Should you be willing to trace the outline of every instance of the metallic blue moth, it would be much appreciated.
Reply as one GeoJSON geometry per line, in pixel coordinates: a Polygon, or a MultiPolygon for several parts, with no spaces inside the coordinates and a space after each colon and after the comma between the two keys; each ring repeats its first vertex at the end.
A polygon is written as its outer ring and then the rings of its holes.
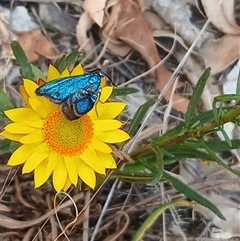
{"type": "Polygon", "coordinates": [[[91,72],[83,74],[84,75],[71,76],[60,78],[46,83],[36,89],[35,93],[40,96],[44,96],[54,103],[59,104],[62,112],[68,119],[73,120],[78,118],[90,111],[93,107],[97,100],[99,95],[100,89],[101,78],[107,76],[103,72],[99,71],[94,71],[96,72],[91,72]]]}

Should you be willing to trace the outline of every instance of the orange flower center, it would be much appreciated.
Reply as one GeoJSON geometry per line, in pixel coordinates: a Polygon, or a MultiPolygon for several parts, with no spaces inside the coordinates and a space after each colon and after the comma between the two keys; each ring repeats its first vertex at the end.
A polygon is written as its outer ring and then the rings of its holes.
{"type": "Polygon", "coordinates": [[[84,115],[80,118],[76,120],[72,121],[68,120],[60,111],[61,110],[57,110],[48,115],[43,127],[44,139],[48,145],[50,149],[59,154],[64,156],[68,156],[73,157],[82,154],[86,149],[91,141],[93,136],[93,124],[90,117],[88,115],[84,115]]]}

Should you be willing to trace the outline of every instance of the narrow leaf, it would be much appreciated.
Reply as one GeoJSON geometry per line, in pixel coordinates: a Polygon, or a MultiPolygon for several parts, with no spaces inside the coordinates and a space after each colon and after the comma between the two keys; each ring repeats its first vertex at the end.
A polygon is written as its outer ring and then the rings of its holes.
{"type": "Polygon", "coordinates": [[[135,174],[131,172],[122,171],[118,170],[114,170],[110,176],[110,179],[113,179],[118,178],[124,181],[138,183],[142,183],[146,184],[150,182],[153,178],[155,176],[151,173],[139,173],[135,174]]]}
{"type": "Polygon", "coordinates": [[[33,72],[32,74],[32,69],[31,65],[28,60],[20,44],[16,41],[12,41],[11,43],[11,47],[15,56],[16,60],[20,67],[20,71],[23,78],[33,79],[34,77],[33,72]]]}
{"type": "Polygon", "coordinates": [[[127,96],[125,95],[133,94],[139,92],[139,90],[135,88],[131,87],[123,87],[121,88],[114,88],[112,93],[111,96],[111,97],[122,96],[127,96]]]}
{"type": "Polygon", "coordinates": [[[198,81],[193,91],[188,107],[187,112],[185,116],[185,124],[186,128],[189,128],[191,125],[191,121],[195,113],[195,109],[201,98],[201,96],[203,92],[204,88],[206,84],[206,82],[210,74],[211,68],[207,68],[202,75],[198,81]]]}
{"type": "Polygon", "coordinates": [[[154,179],[150,182],[150,185],[156,185],[160,180],[162,176],[164,166],[163,157],[163,153],[161,149],[155,145],[153,143],[152,147],[156,155],[156,165],[157,169],[156,167],[157,174],[154,179]]]}
{"type": "Polygon", "coordinates": [[[236,93],[238,95],[240,95],[240,68],[239,71],[237,80],[236,93]]]}
{"type": "Polygon", "coordinates": [[[231,145],[230,145],[225,141],[220,141],[216,140],[212,141],[205,141],[205,142],[208,146],[211,149],[216,152],[224,151],[228,151],[234,149],[238,149],[240,146],[240,139],[234,139],[236,140],[231,140],[231,145]]]}
{"type": "Polygon", "coordinates": [[[155,99],[151,99],[139,107],[135,114],[131,123],[131,125],[128,132],[130,136],[134,136],[138,129],[144,117],[149,109],[154,103],[156,101],[155,99]]]}
{"type": "Polygon", "coordinates": [[[224,220],[226,220],[226,219],[218,208],[211,202],[204,197],[199,194],[192,189],[190,187],[179,180],[171,175],[169,172],[164,171],[163,173],[163,177],[170,181],[173,187],[181,193],[183,194],[190,199],[202,205],[210,210],[214,213],[220,218],[224,220]]]}
{"type": "Polygon", "coordinates": [[[8,96],[1,87],[0,90],[0,98],[1,102],[0,107],[0,121],[1,121],[5,124],[9,123],[10,120],[8,119],[4,113],[4,111],[10,109],[14,108],[14,107],[11,101],[8,96]]]}
{"type": "Polygon", "coordinates": [[[225,141],[229,144],[230,147],[232,147],[232,145],[231,141],[228,136],[225,130],[221,127],[219,128],[223,136],[225,141]]]}
{"type": "Polygon", "coordinates": [[[65,68],[64,68],[66,65],[66,55],[63,55],[60,59],[59,61],[58,68],[57,68],[60,74],[64,71],[65,68]]]}
{"type": "MultiPolygon", "coordinates": [[[[169,130],[161,136],[159,137],[154,138],[154,142],[158,145],[160,145],[164,142],[171,137],[175,137],[175,136],[183,134],[186,130],[185,129],[184,123],[180,123],[179,125],[169,130]]],[[[194,123],[197,123],[199,127],[200,126],[208,122],[210,122],[214,120],[213,110],[210,110],[193,117],[192,121],[190,122],[190,126],[194,125],[194,123]]],[[[223,113],[232,109],[232,107],[223,107],[222,110],[223,113]]]]}
{"type": "Polygon", "coordinates": [[[6,139],[2,140],[0,140],[0,154],[8,153],[11,152],[10,147],[11,141],[6,139]]]}
{"type": "Polygon", "coordinates": [[[190,204],[188,201],[184,200],[177,199],[169,202],[162,205],[151,213],[148,217],[142,224],[132,239],[132,241],[138,241],[143,240],[143,237],[145,233],[154,223],[165,210],[173,206],[190,206],[190,204]]]}
{"type": "Polygon", "coordinates": [[[206,144],[204,140],[200,140],[199,142],[199,146],[200,145],[204,148],[205,148],[208,153],[212,158],[217,163],[221,166],[228,170],[229,171],[239,176],[240,176],[240,171],[235,170],[233,169],[225,163],[216,155],[214,151],[209,148],[206,144]]]}
{"type": "Polygon", "coordinates": [[[59,61],[58,67],[58,71],[61,73],[66,69],[71,67],[76,61],[80,54],[81,53],[76,50],[75,50],[68,55],[63,55],[59,61]]]}
{"type": "Polygon", "coordinates": [[[81,53],[82,52],[77,51],[79,50],[76,50],[72,51],[68,56],[67,54],[66,61],[66,68],[72,67],[70,66],[73,65],[77,60],[77,59],[81,53]]]}
{"type": "Polygon", "coordinates": [[[34,76],[34,79],[38,80],[40,78],[44,80],[46,79],[46,77],[44,73],[36,66],[31,64],[32,72],[34,76]]]}

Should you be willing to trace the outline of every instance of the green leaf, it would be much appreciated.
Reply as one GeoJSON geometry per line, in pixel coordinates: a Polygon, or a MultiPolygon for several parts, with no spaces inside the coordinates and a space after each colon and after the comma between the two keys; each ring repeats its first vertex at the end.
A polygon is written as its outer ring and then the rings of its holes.
{"type": "Polygon", "coordinates": [[[221,132],[224,138],[224,140],[229,144],[230,148],[232,145],[231,141],[228,136],[225,130],[221,127],[219,127],[219,129],[221,132]]]}
{"type": "Polygon", "coordinates": [[[218,124],[220,120],[220,117],[224,114],[223,105],[222,103],[235,100],[237,104],[240,100],[240,95],[232,94],[227,94],[225,95],[220,95],[214,98],[212,106],[214,115],[214,118],[218,124]],[[220,103],[219,107],[217,109],[217,103],[220,103]]]}
{"type": "MultiPolygon", "coordinates": [[[[207,153],[203,151],[196,149],[200,147],[199,146],[195,148],[191,146],[189,146],[185,144],[175,144],[177,145],[173,145],[165,149],[169,152],[175,156],[172,158],[168,157],[167,159],[172,160],[178,160],[188,158],[194,158],[207,160],[211,161],[215,161],[215,159],[213,158],[207,153]]],[[[165,159],[164,162],[165,164],[165,159]]]]}
{"type": "Polygon", "coordinates": [[[11,47],[16,58],[16,60],[20,67],[20,71],[23,78],[33,79],[34,77],[33,72],[32,74],[32,69],[31,65],[28,60],[20,44],[16,41],[12,41],[11,43],[11,47]]]}
{"type": "MultiPolygon", "coordinates": [[[[154,140],[153,140],[157,145],[162,146],[160,145],[166,141],[167,139],[184,134],[186,131],[184,124],[185,123],[180,123],[179,125],[169,130],[161,136],[159,137],[154,138],[154,140]]],[[[210,122],[214,120],[213,110],[209,110],[198,115],[199,116],[194,116],[191,122],[190,121],[190,126],[193,126],[195,122],[196,123],[200,126],[208,122],[210,122]]],[[[223,107],[222,110],[223,113],[232,109],[232,107],[223,107]]]]}
{"type": "Polygon", "coordinates": [[[124,181],[138,183],[149,183],[154,177],[155,176],[151,173],[138,173],[136,174],[131,172],[116,170],[114,170],[109,178],[112,179],[118,178],[124,181]]]}
{"type": "Polygon", "coordinates": [[[35,77],[34,79],[37,80],[40,78],[44,80],[46,79],[46,77],[44,73],[36,66],[31,64],[32,72],[35,77]]]}
{"type": "Polygon", "coordinates": [[[240,101],[240,95],[236,94],[223,94],[225,95],[220,95],[215,97],[214,99],[214,103],[221,102],[225,102],[234,101],[232,100],[240,101]]]}
{"type": "Polygon", "coordinates": [[[172,174],[164,170],[163,175],[163,177],[170,181],[170,182],[174,188],[191,200],[195,201],[200,204],[207,208],[217,215],[220,219],[226,220],[226,219],[218,208],[211,202],[204,197],[199,194],[192,189],[190,187],[179,180],[171,175],[172,174]]]}
{"type": "Polygon", "coordinates": [[[150,185],[156,185],[161,179],[164,167],[163,157],[163,153],[162,150],[155,145],[153,143],[152,147],[156,155],[156,165],[157,169],[156,167],[157,174],[153,180],[148,184],[150,185]]]}
{"type": "Polygon", "coordinates": [[[59,61],[58,68],[57,68],[60,74],[64,71],[66,64],[66,55],[63,55],[60,59],[59,61]]]}
{"type": "Polygon", "coordinates": [[[214,151],[209,148],[204,141],[205,140],[199,140],[199,144],[201,147],[206,149],[206,150],[213,160],[221,166],[228,170],[229,171],[239,176],[240,176],[240,171],[235,170],[233,169],[225,163],[216,155],[214,151]]]}
{"type": "Polygon", "coordinates": [[[122,96],[127,96],[125,95],[133,94],[139,92],[139,90],[135,88],[131,87],[123,87],[121,88],[114,88],[112,93],[111,96],[111,97],[122,96]]]}
{"type": "Polygon", "coordinates": [[[4,113],[4,111],[10,109],[14,108],[14,107],[11,101],[8,96],[3,90],[4,89],[0,88],[0,98],[1,102],[0,107],[0,121],[1,121],[5,124],[9,123],[10,121],[6,116],[4,113]]]}
{"type": "Polygon", "coordinates": [[[210,74],[211,68],[207,68],[202,75],[198,81],[193,91],[188,107],[187,112],[185,116],[185,124],[186,128],[189,128],[191,126],[191,122],[193,117],[195,113],[195,109],[201,98],[201,96],[203,92],[204,88],[206,84],[206,82],[210,74]]]}
{"type": "Polygon", "coordinates": [[[77,51],[79,50],[75,50],[68,55],[63,55],[59,61],[58,68],[58,72],[59,70],[60,74],[66,69],[70,67],[75,63],[80,54],[81,53],[77,51]]]}
{"type": "Polygon", "coordinates": [[[132,241],[138,241],[143,240],[143,237],[145,233],[154,223],[165,210],[173,206],[189,206],[190,204],[188,201],[184,200],[177,199],[169,202],[162,205],[158,208],[154,210],[142,224],[132,239],[132,241]]]}
{"type": "Polygon", "coordinates": [[[211,149],[214,151],[218,152],[223,151],[227,151],[235,149],[238,149],[240,146],[240,139],[234,139],[236,140],[231,140],[231,145],[228,145],[230,144],[224,141],[220,141],[216,140],[212,141],[205,141],[205,142],[209,147],[211,149]]]}
{"type": "Polygon", "coordinates": [[[12,153],[18,149],[21,145],[20,143],[15,142],[11,142],[9,146],[9,149],[11,153],[12,153]]]}
{"type": "Polygon", "coordinates": [[[144,117],[151,106],[155,103],[156,99],[151,99],[139,107],[135,114],[131,123],[131,125],[129,129],[128,133],[130,136],[134,136],[136,133],[144,117]]]}
{"type": "Polygon", "coordinates": [[[239,71],[237,81],[236,92],[236,94],[240,96],[240,68],[239,71]]]}
{"type": "Polygon", "coordinates": [[[147,158],[143,157],[142,155],[142,157],[140,156],[137,160],[136,164],[138,164],[136,165],[143,164],[141,165],[142,167],[140,171],[142,172],[146,172],[145,171],[147,168],[151,173],[156,174],[156,164],[155,159],[156,161],[156,155],[154,161],[155,162],[149,162],[148,163],[147,158]]]}
{"type": "Polygon", "coordinates": [[[10,143],[11,145],[12,141],[5,139],[4,140],[0,140],[0,154],[8,153],[11,152],[10,147],[10,143]]]}

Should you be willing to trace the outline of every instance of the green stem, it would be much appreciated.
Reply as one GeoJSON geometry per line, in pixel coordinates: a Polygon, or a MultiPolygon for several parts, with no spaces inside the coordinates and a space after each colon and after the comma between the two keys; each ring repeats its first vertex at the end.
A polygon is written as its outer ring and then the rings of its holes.
{"type": "MultiPolygon", "coordinates": [[[[154,143],[154,145],[156,145],[162,148],[165,148],[172,145],[177,143],[182,142],[190,138],[200,138],[209,133],[219,126],[229,122],[234,122],[240,114],[240,105],[237,105],[230,111],[221,117],[221,118],[220,122],[215,120],[212,121],[194,129],[190,129],[186,131],[183,135],[170,137],[165,139],[158,143],[154,143]]],[[[129,154],[131,158],[134,158],[144,153],[147,153],[152,151],[152,143],[148,144],[140,147],[129,154]]]]}

